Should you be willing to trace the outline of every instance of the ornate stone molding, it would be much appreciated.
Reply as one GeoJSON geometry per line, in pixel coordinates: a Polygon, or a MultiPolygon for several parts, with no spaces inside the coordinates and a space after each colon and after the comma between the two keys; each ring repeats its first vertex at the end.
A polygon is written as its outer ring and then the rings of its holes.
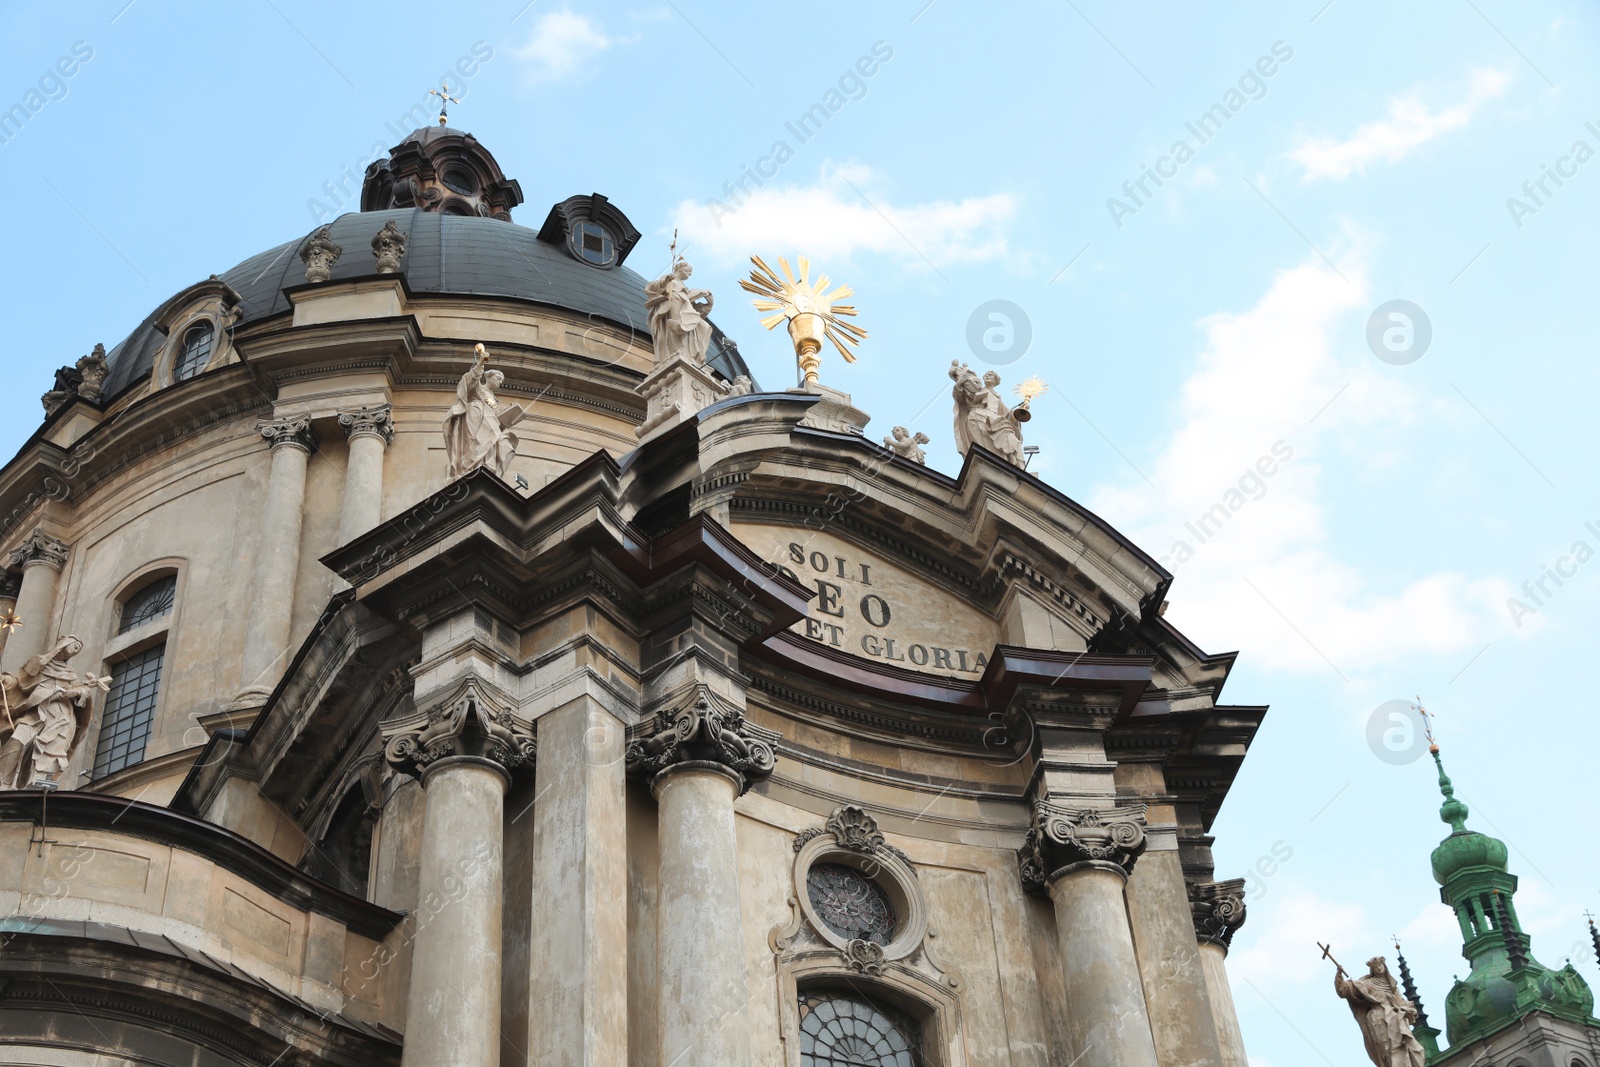
{"type": "Polygon", "coordinates": [[[41,530],[35,530],[32,534],[11,551],[9,557],[11,568],[23,568],[31,564],[43,563],[58,571],[64,567],[71,549],[66,543],[46,534],[41,530]]]}
{"type": "Polygon", "coordinates": [[[392,404],[385,404],[363,407],[347,412],[340,412],[338,416],[340,425],[345,429],[347,439],[352,440],[361,436],[372,436],[381,439],[386,446],[393,443],[394,427],[392,417],[392,404]]]}
{"type": "Polygon", "coordinates": [[[1245,923],[1247,912],[1244,897],[1244,879],[1236,879],[1221,882],[1191,883],[1188,887],[1189,896],[1197,941],[1219,945],[1225,950],[1230,946],[1233,935],[1245,923]]]}
{"type": "Polygon", "coordinates": [[[1025,887],[1034,892],[1042,891],[1048,883],[1076,866],[1086,864],[1127,873],[1146,848],[1145,819],[1146,806],[1142,804],[1108,808],[1073,808],[1039,800],[1034,806],[1033,824],[1019,853],[1019,866],[1025,887]]]}
{"type": "Polygon", "coordinates": [[[311,420],[309,415],[302,414],[280,419],[263,420],[259,425],[261,436],[275,449],[282,447],[298,447],[310,453],[316,449],[316,439],[311,428],[311,420]]]}
{"type": "Polygon", "coordinates": [[[914,876],[917,872],[907,855],[899,849],[886,843],[875,819],[861,807],[849,805],[837,809],[831,814],[824,827],[808,829],[797,835],[793,847],[798,853],[814,838],[830,834],[839,848],[866,856],[891,855],[903,861],[914,876]]]}
{"type": "Polygon", "coordinates": [[[844,951],[847,966],[853,971],[869,976],[881,976],[884,972],[886,961],[885,951],[881,945],[861,939],[849,941],[844,951]]]}
{"type": "Polygon", "coordinates": [[[531,726],[491,702],[476,679],[469,679],[451,698],[430,710],[384,726],[385,757],[390,765],[421,778],[432,764],[449,757],[470,757],[490,761],[508,772],[533,763],[538,749],[531,726]]]}
{"type": "Polygon", "coordinates": [[[709,762],[726,767],[741,777],[741,795],[753,780],[771,775],[776,763],[774,746],[780,735],[746,721],[741,711],[703,686],[697,686],[691,699],[677,711],[661,711],[641,726],[637,735],[629,740],[626,757],[627,773],[652,777],[676,765],[693,762],[709,762]]]}

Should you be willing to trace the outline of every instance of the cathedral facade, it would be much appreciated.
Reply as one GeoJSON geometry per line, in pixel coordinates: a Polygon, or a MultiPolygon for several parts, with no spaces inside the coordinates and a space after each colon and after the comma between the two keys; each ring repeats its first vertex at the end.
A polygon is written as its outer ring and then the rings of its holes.
{"type": "MultiPolygon", "coordinates": [[[[0,473],[0,692],[0,1061],[71,1066],[110,1063],[879,1067],[1246,1067],[1224,959],[1244,915],[1242,882],[1216,877],[1208,833],[1266,709],[1220,703],[1234,656],[1204,652],[1162,618],[1171,575],[1135,543],[1021,466],[1021,415],[972,371],[951,367],[964,461],[954,478],[926,466],[910,427],[879,446],[849,396],[822,385],[762,389],[678,262],[657,282],[624,265],[641,234],[600,194],[559,199],[536,228],[519,224],[524,193],[474,137],[443,125],[416,131],[371,169],[356,211],[175,293],[119,344],[61,368],[44,400],[45,421],[0,473]]],[[[813,369],[824,334],[799,313],[788,320],[801,365],[813,369]]]]}

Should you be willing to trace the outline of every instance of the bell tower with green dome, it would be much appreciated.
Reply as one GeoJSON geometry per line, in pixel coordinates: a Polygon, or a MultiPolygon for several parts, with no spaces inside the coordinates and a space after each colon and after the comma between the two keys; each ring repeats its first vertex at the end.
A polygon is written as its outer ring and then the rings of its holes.
{"type": "Polygon", "coordinates": [[[1463,939],[1463,955],[1472,968],[1465,978],[1457,978],[1446,999],[1447,1050],[1438,1051],[1437,1032],[1421,1021],[1415,1031],[1430,1064],[1501,1063],[1503,1056],[1520,1054],[1539,1067],[1589,1067],[1600,1062],[1600,1021],[1592,1017],[1594,994],[1569,962],[1559,970],[1546,967],[1531,956],[1529,937],[1523,930],[1513,902],[1519,879],[1508,871],[1508,850],[1505,842],[1467,828],[1468,806],[1455,796],[1454,785],[1443,767],[1438,745],[1430,745],[1444,799],[1439,815],[1452,831],[1431,853],[1432,873],[1441,887],[1441,900],[1455,912],[1463,939]]]}

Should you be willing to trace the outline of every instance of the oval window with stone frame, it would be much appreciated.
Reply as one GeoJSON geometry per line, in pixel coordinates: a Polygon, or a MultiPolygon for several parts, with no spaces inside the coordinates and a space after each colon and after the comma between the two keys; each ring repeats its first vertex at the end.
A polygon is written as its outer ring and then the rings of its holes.
{"type": "Polygon", "coordinates": [[[873,879],[857,868],[834,863],[815,863],[808,870],[806,880],[808,898],[818,917],[837,935],[848,940],[860,939],[882,946],[892,942],[898,925],[894,907],[887,892],[873,879]]]}

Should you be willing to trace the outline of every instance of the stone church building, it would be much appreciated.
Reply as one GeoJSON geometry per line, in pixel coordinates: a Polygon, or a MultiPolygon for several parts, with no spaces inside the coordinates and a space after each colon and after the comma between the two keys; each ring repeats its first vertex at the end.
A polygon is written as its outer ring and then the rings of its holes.
{"type": "MultiPolygon", "coordinates": [[[[546,190],[542,217],[476,138],[444,125],[416,131],[368,171],[360,209],[174,293],[119,343],[58,372],[39,427],[0,472],[0,767],[12,787],[0,791],[0,1064],[705,1067],[1245,1067],[1225,962],[1244,889],[1213,871],[1210,830],[1266,709],[1221,703],[1234,655],[1205,653],[1162,618],[1171,575],[1115,529],[975,435],[954,478],[866,435],[867,414],[828,386],[762,387],[720,328],[690,323],[701,349],[663,365],[638,230],[606,197],[546,190]]],[[[957,385],[981,419],[1022,421],[971,373],[957,385]]],[[[725,292],[722,322],[750,321],[725,292]]]]}

